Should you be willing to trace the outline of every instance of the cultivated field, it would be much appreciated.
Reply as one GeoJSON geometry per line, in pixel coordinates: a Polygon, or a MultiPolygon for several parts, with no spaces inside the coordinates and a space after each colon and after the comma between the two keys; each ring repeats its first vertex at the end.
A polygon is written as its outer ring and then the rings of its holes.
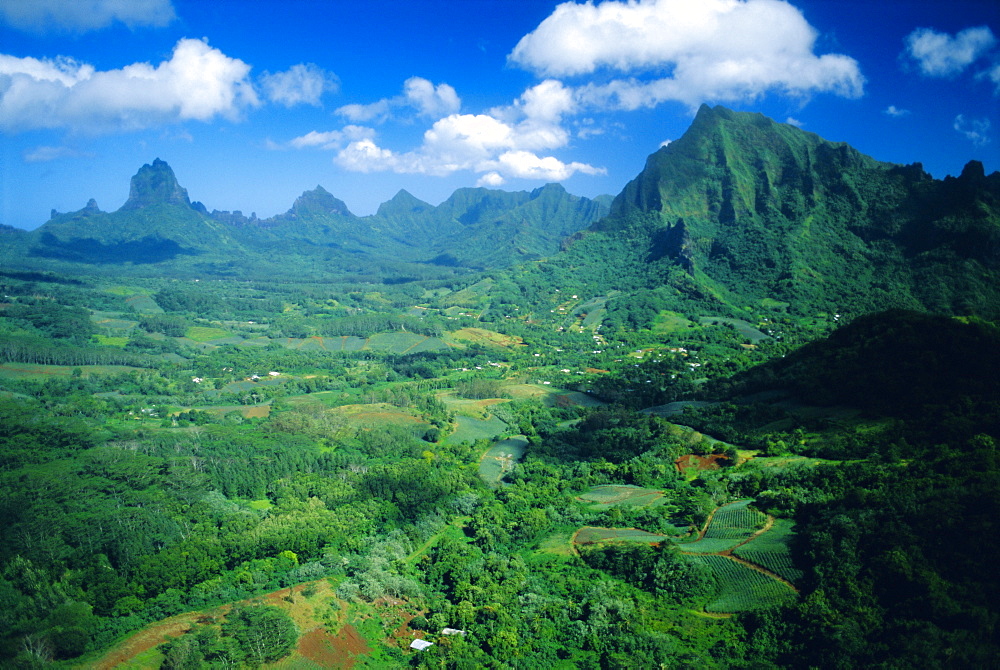
{"type": "Polygon", "coordinates": [[[729,557],[716,555],[705,555],[691,558],[708,566],[716,577],[718,584],[718,591],[705,607],[707,612],[732,613],[769,608],[793,601],[796,596],[795,590],[785,583],[729,557]]]}
{"type": "Polygon", "coordinates": [[[598,485],[580,495],[578,499],[588,504],[589,509],[602,510],[614,507],[653,507],[663,505],[665,501],[661,490],[643,488],[631,485],[598,485]]]}

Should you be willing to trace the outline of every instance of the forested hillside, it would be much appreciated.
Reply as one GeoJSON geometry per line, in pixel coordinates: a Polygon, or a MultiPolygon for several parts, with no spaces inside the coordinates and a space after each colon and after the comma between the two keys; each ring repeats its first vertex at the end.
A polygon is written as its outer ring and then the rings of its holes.
{"type": "Polygon", "coordinates": [[[12,231],[3,255],[10,266],[36,269],[58,267],[76,273],[82,266],[112,274],[144,274],[201,275],[252,278],[275,276],[319,279],[350,274],[353,281],[397,281],[428,280],[468,274],[469,270],[509,266],[516,262],[541,258],[559,251],[561,241],[607,214],[611,198],[605,195],[594,200],[570,195],[560,185],[550,184],[530,192],[512,193],[481,188],[460,190],[435,208],[403,192],[381,206],[375,215],[360,218],[351,213],[346,204],[320,186],[301,195],[287,212],[265,220],[239,212],[209,211],[201,202],[192,202],[167,163],[158,159],[144,166],[132,177],[129,198],[116,212],[103,212],[93,199],[81,210],[66,214],[53,211],[50,220],[29,234],[12,231]]]}
{"type": "Polygon", "coordinates": [[[464,188],[436,207],[401,192],[371,217],[357,217],[322,187],[304,193],[286,214],[265,221],[192,203],[162,160],[140,169],[125,207],[60,214],[34,233],[0,232],[5,258],[24,257],[0,270],[0,653],[3,667],[741,668],[990,667],[999,656],[995,529],[1000,498],[997,274],[998,178],[970,164],[960,178],[935,181],[916,166],[893,166],[756,115],[702,108],[688,134],[656,153],[612,204],[573,197],[551,185],[526,194],[464,188]]]}

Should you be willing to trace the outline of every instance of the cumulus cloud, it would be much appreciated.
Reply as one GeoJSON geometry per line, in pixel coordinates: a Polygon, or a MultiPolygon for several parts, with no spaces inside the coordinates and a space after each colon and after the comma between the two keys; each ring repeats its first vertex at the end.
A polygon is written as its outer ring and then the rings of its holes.
{"type": "Polygon", "coordinates": [[[602,169],[578,162],[565,163],[552,156],[538,156],[534,150],[555,148],[567,141],[564,135],[541,133],[532,123],[512,124],[489,114],[452,114],[437,121],[424,133],[422,145],[413,151],[397,153],[379,146],[370,138],[352,142],[338,153],[334,161],[345,169],[363,172],[388,171],[442,176],[465,170],[484,174],[480,181],[495,186],[507,178],[541,179],[548,181],[561,181],[578,172],[586,174],[601,174],[602,169]]]}
{"type": "Polygon", "coordinates": [[[404,83],[404,95],[407,102],[425,116],[438,117],[456,112],[460,109],[461,102],[454,88],[447,84],[442,83],[436,86],[429,81],[419,77],[412,77],[404,83]]]}
{"type": "Polygon", "coordinates": [[[496,172],[490,172],[483,175],[477,180],[476,185],[480,187],[484,187],[495,188],[503,185],[506,181],[503,176],[496,172]]]}
{"type": "Polygon", "coordinates": [[[301,104],[320,106],[323,93],[338,91],[339,84],[336,76],[311,63],[295,65],[286,71],[275,73],[265,72],[260,78],[260,85],[269,100],[289,107],[301,104]]]}
{"type": "Polygon", "coordinates": [[[957,75],[996,45],[996,38],[987,26],[967,28],[953,36],[926,28],[919,28],[908,35],[905,41],[906,45],[905,54],[916,61],[922,74],[933,77],[945,77],[957,75]]]}
{"type": "Polygon", "coordinates": [[[910,111],[909,110],[897,108],[895,105],[889,105],[884,111],[885,114],[892,117],[897,118],[909,115],[910,111]]]}
{"type": "Polygon", "coordinates": [[[789,125],[799,128],[803,128],[803,122],[790,116],[786,118],[785,123],[789,125]]]}
{"type": "Polygon", "coordinates": [[[208,121],[218,117],[237,119],[245,109],[261,104],[248,77],[250,66],[238,59],[231,58],[201,40],[182,39],[176,45],[170,59],[155,66],[148,63],[136,63],[117,70],[98,71],[92,66],[64,58],[46,60],[0,55],[0,131],[11,132],[41,128],[63,128],[80,131],[132,130],[160,124],[190,120],[208,121]]]}
{"type": "Polygon", "coordinates": [[[117,21],[131,28],[146,26],[157,27],[165,26],[176,18],[171,0],[0,0],[0,22],[19,30],[38,33],[51,32],[83,32],[105,28],[117,21]]]}
{"type": "Polygon", "coordinates": [[[480,114],[459,114],[461,102],[455,90],[445,84],[435,85],[425,79],[414,77],[404,83],[402,95],[367,105],[346,105],[337,112],[354,121],[386,120],[396,108],[409,107],[424,116],[436,119],[424,133],[420,145],[412,150],[398,152],[379,145],[371,128],[348,138],[345,131],[313,132],[292,140],[288,145],[297,148],[318,148],[338,151],[333,162],[347,170],[361,172],[388,171],[443,176],[463,170],[481,174],[479,184],[497,187],[510,178],[541,179],[560,182],[575,173],[594,174],[603,173],[602,169],[579,162],[566,163],[552,156],[538,154],[568,145],[570,134],[563,126],[564,116],[579,109],[574,92],[557,80],[546,80],[528,89],[509,105],[494,108],[480,114]]]}
{"type": "Polygon", "coordinates": [[[815,55],[816,32],[797,9],[782,0],[644,0],[624,2],[608,0],[599,4],[563,2],[533,31],[521,39],[509,56],[509,61],[548,77],[566,77],[612,73],[611,81],[590,83],[581,89],[576,99],[596,106],[632,109],[652,106],[671,99],[694,107],[704,101],[735,101],[752,99],[772,91],[798,96],[827,92],[846,97],[858,97],[863,93],[864,79],[855,60],[842,54],[815,55]]]}
{"type": "Polygon", "coordinates": [[[989,120],[985,118],[981,119],[967,119],[964,115],[960,114],[954,119],[953,128],[964,136],[975,145],[980,146],[987,144],[991,141],[989,135],[991,124],[989,120]]]}
{"type": "Polygon", "coordinates": [[[436,118],[457,112],[460,108],[461,101],[454,88],[444,83],[436,85],[422,77],[412,77],[404,82],[402,94],[391,98],[387,98],[368,104],[351,104],[340,107],[336,112],[354,122],[382,122],[389,118],[395,109],[408,108],[415,109],[420,115],[436,118]]]}

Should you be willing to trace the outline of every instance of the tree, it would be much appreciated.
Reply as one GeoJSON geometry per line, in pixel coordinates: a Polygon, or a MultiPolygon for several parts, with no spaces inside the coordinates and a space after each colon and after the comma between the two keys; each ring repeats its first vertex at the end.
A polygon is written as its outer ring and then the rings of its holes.
{"type": "Polygon", "coordinates": [[[248,658],[257,663],[273,662],[283,657],[289,653],[298,640],[298,632],[290,616],[284,611],[274,606],[262,605],[234,607],[223,626],[223,634],[235,639],[248,658]]]}

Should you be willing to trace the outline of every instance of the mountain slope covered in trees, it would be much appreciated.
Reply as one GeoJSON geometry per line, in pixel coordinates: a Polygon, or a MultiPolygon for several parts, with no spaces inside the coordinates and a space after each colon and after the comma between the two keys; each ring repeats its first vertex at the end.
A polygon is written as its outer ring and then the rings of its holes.
{"type": "Polygon", "coordinates": [[[732,668],[989,667],[997,657],[996,521],[1000,496],[997,273],[998,179],[971,162],[959,178],[932,180],[917,166],[892,166],[758,115],[704,107],[685,136],[657,152],[612,204],[573,197],[552,185],[525,194],[463,188],[437,207],[401,191],[372,217],[358,217],[322,187],[306,192],[282,215],[264,220],[194,204],[162,160],[141,168],[120,211],[59,214],[33,233],[1,229],[0,308],[0,667],[250,667],[265,663],[329,667],[345,659],[385,668],[732,668]],[[408,647],[415,637],[434,644],[420,652],[408,647]]]}
{"type": "Polygon", "coordinates": [[[608,212],[610,196],[591,200],[570,195],[559,185],[551,184],[531,192],[512,193],[485,189],[461,189],[436,208],[401,192],[371,216],[359,217],[350,212],[347,205],[319,186],[302,194],[287,212],[268,219],[244,216],[241,212],[208,211],[200,202],[192,203],[167,163],[159,159],[142,167],[132,179],[129,199],[117,212],[102,212],[93,200],[77,212],[62,214],[53,211],[52,218],[34,232],[20,235],[12,231],[8,252],[11,264],[30,265],[33,258],[104,267],[104,271],[131,271],[138,265],[145,274],[165,274],[181,271],[243,276],[273,273],[292,276],[311,272],[332,275],[356,272],[359,266],[386,266],[385,276],[413,274],[423,264],[427,276],[434,276],[433,267],[452,268],[437,275],[452,275],[461,270],[499,267],[556,253],[563,239],[596,221],[608,212]]]}

